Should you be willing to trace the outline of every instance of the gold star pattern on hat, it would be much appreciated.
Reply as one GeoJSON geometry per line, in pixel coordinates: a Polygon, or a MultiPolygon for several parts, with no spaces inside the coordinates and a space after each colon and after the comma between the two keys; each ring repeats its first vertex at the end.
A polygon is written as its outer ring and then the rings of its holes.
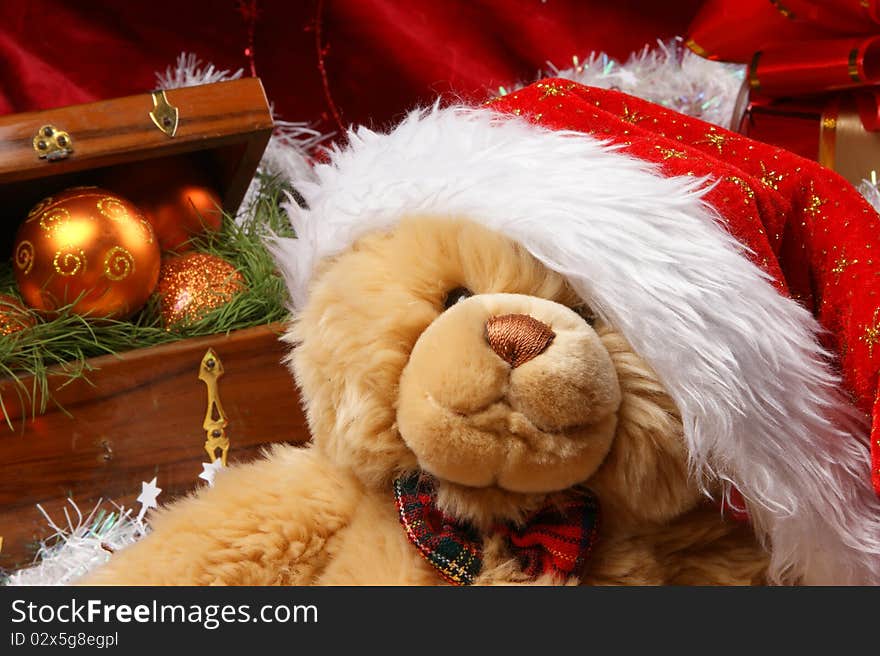
{"type": "Polygon", "coordinates": [[[871,323],[864,326],[864,330],[862,334],[859,338],[859,341],[863,341],[867,345],[869,357],[873,357],[873,349],[874,345],[880,342],[880,321],[878,321],[878,315],[880,315],[880,308],[876,308],[873,314],[871,323]]]}
{"type": "Polygon", "coordinates": [[[768,169],[763,161],[759,162],[762,173],[760,180],[764,185],[774,190],[778,190],[778,183],[782,181],[784,177],[784,175],[773,170],[768,169]]]}
{"type": "Polygon", "coordinates": [[[717,150],[719,154],[723,152],[723,147],[727,139],[726,135],[717,132],[714,128],[710,128],[709,132],[705,134],[706,139],[696,142],[699,144],[708,144],[714,146],[717,150]]]}

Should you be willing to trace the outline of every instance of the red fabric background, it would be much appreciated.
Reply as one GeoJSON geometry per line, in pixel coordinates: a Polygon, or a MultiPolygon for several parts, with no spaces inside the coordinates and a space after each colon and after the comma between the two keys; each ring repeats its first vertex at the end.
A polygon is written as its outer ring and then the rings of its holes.
{"type": "MultiPolygon", "coordinates": [[[[649,0],[621,0],[611,3],[594,0],[354,0],[257,0],[259,16],[255,24],[255,67],[283,119],[313,121],[321,131],[337,130],[319,73],[315,28],[319,15],[330,92],[344,122],[383,126],[417,103],[429,103],[440,93],[482,98],[487,90],[519,80],[530,81],[548,61],[565,68],[574,54],[582,57],[597,49],[621,58],[655,40],[682,34],[702,2],[695,0],[660,3],[649,0]]],[[[154,73],[172,63],[181,51],[189,51],[221,68],[247,70],[247,25],[234,0],[203,1],[155,0],[140,3],[121,0],[3,0],[0,4],[0,114],[47,108],[147,91],[155,85],[154,73]]]]}

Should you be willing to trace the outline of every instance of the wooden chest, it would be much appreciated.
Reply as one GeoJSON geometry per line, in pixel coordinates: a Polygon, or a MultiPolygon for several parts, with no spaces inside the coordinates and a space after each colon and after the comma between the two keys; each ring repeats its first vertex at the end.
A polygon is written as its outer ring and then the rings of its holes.
{"type": "MultiPolygon", "coordinates": [[[[52,531],[36,507],[38,503],[53,517],[63,519],[62,508],[70,497],[86,512],[102,499],[131,507],[142,482],[157,477],[163,503],[198,486],[203,463],[209,461],[204,446],[208,388],[198,376],[203,359],[210,348],[222,364],[223,374],[216,383],[226,415],[230,462],[254,458],[264,445],[274,442],[304,442],[307,431],[290,373],[281,363],[284,350],[278,338],[283,326],[272,324],[221,335],[186,340],[90,359],[88,377],[70,383],[60,374],[48,377],[53,401],[43,415],[32,411],[39,398],[24,402],[12,381],[0,378],[0,412],[0,568],[11,569],[30,563],[39,541],[52,531]]],[[[16,228],[34,202],[51,193],[75,185],[101,185],[107,177],[138,176],[159,169],[196,170],[207,177],[230,213],[238,208],[274,127],[261,83],[254,78],[147,94],[60,109],[0,117],[0,256],[8,258],[16,228]],[[54,125],[55,139],[42,147],[58,149],[57,134],[64,134],[60,156],[47,158],[41,150],[40,128],[54,125]]],[[[28,387],[34,379],[22,379],[28,387]]]]}

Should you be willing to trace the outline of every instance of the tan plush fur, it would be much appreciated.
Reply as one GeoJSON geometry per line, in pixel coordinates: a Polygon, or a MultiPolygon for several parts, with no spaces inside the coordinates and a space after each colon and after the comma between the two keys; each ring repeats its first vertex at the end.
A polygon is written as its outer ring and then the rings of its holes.
{"type": "MultiPolygon", "coordinates": [[[[582,304],[561,276],[549,271],[511,240],[472,223],[419,217],[404,221],[390,233],[369,235],[343,254],[323,263],[310,290],[310,299],[292,327],[292,367],[303,396],[314,443],[307,448],[275,447],[263,460],[222,471],[215,485],[156,514],[151,535],[118,555],[85,582],[99,584],[438,584],[440,577],[409,542],[399,523],[390,488],[395,475],[421,468],[438,478],[438,505],[485,531],[496,519],[516,520],[570,488],[585,485],[597,494],[602,510],[600,538],[583,581],[594,584],[761,584],[767,559],[748,527],[725,518],[689,476],[679,414],[655,375],[615,329],[598,321],[592,326],[570,309],[582,304]],[[549,326],[556,335],[545,352],[513,370],[493,352],[484,338],[487,318],[508,313],[527,314],[549,326]],[[446,310],[443,300],[457,286],[478,294],[446,310]]],[[[560,583],[549,579],[527,581],[501,540],[486,532],[484,565],[478,584],[560,583]]]]}

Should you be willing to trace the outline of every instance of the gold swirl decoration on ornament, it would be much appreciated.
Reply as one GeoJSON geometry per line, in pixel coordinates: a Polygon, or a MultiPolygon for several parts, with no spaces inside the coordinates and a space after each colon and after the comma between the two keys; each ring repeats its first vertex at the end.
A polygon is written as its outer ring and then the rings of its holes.
{"type": "Polygon", "coordinates": [[[32,270],[34,263],[34,246],[30,241],[24,240],[19,243],[15,253],[15,263],[17,267],[24,275],[28,275],[32,270]]]}
{"type": "Polygon", "coordinates": [[[50,233],[60,228],[70,217],[70,213],[66,208],[58,207],[47,211],[40,216],[39,221],[40,226],[46,231],[50,233]]]}
{"type": "Polygon", "coordinates": [[[26,220],[29,221],[33,220],[53,203],[53,198],[51,197],[47,197],[36,204],[29,212],[26,220]]]}
{"type": "Polygon", "coordinates": [[[97,207],[101,214],[114,221],[123,221],[130,218],[130,213],[126,208],[118,199],[108,196],[101,199],[97,202],[97,207]]]}
{"type": "Polygon", "coordinates": [[[109,250],[104,261],[103,268],[104,275],[109,279],[113,281],[119,281],[123,280],[131,275],[135,269],[135,263],[134,258],[130,252],[119,246],[115,246],[109,250]]]}
{"type": "Polygon", "coordinates": [[[67,277],[74,276],[85,270],[87,264],[85,252],[81,249],[76,250],[70,250],[66,252],[63,249],[56,252],[53,259],[53,267],[58,274],[67,277]]]}
{"type": "Polygon", "coordinates": [[[144,217],[139,214],[132,214],[129,208],[118,199],[111,197],[105,197],[97,202],[97,207],[101,214],[117,222],[126,222],[137,221],[142,229],[147,244],[153,244],[155,239],[153,226],[144,217]]]}
{"type": "Polygon", "coordinates": [[[154,229],[147,219],[141,218],[139,220],[148,244],[153,244],[155,237],[154,229]]]}

